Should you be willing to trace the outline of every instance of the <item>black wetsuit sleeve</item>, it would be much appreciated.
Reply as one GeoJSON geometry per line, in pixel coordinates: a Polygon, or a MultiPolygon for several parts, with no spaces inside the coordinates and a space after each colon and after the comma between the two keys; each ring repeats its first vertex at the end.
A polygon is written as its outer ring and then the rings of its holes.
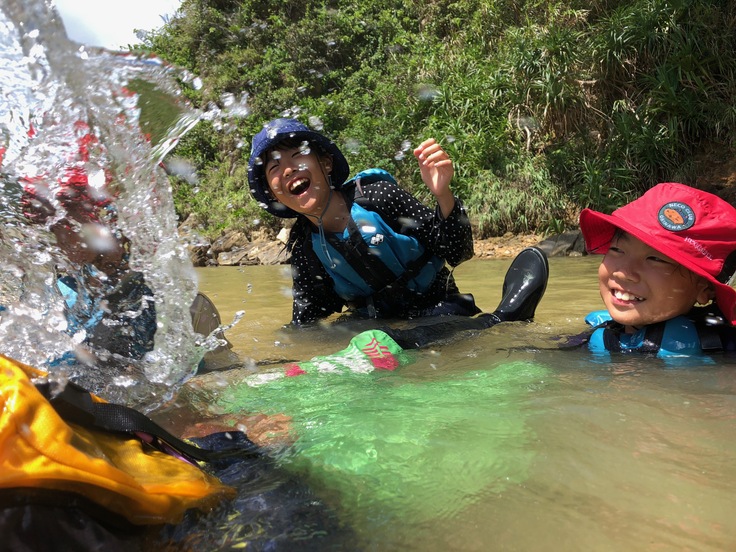
{"type": "Polygon", "coordinates": [[[292,251],[291,260],[293,304],[292,319],[292,324],[297,325],[307,324],[326,317],[337,312],[341,312],[345,302],[336,294],[332,280],[311,247],[311,241],[304,239],[296,243],[292,251]]]}
{"type": "Polygon", "coordinates": [[[452,266],[456,266],[474,255],[471,225],[466,212],[460,200],[456,197],[454,207],[448,218],[443,218],[438,205],[434,210],[423,204],[412,195],[393,183],[385,181],[378,181],[362,186],[363,203],[368,209],[372,207],[381,214],[382,218],[398,232],[415,237],[425,247],[452,266]]]}

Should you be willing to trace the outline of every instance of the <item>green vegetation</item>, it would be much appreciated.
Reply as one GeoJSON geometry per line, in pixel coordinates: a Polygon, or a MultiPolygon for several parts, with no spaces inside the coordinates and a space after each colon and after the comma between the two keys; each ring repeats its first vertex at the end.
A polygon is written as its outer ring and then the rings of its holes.
{"type": "Polygon", "coordinates": [[[707,148],[731,149],[736,143],[736,2],[724,0],[183,0],[180,12],[159,32],[148,36],[146,48],[202,77],[203,87],[186,92],[195,105],[222,104],[226,97],[246,95],[250,115],[222,124],[202,123],[182,141],[175,154],[193,162],[200,180],[196,187],[174,178],[175,201],[181,217],[197,212],[213,233],[233,226],[248,232],[257,224],[276,229],[282,223],[261,211],[249,195],[246,175],[250,138],[268,119],[285,114],[320,127],[343,148],[354,172],[377,165],[393,173],[404,186],[424,200],[428,199],[409,149],[432,135],[441,141],[456,163],[456,193],[466,202],[479,238],[511,232],[558,231],[576,225],[576,214],[582,206],[610,211],[661,180],[696,184],[693,156],[707,148]]]}

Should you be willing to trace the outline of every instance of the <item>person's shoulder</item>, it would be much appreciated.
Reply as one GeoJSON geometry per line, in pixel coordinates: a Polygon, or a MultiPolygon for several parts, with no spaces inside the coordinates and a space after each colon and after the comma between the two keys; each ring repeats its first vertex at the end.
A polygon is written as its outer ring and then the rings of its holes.
{"type": "Polygon", "coordinates": [[[592,327],[596,327],[604,323],[612,320],[610,313],[606,310],[597,310],[589,313],[585,318],[585,323],[592,327]]]}
{"type": "Polygon", "coordinates": [[[394,189],[398,188],[398,183],[391,173],[383,169],[377,168],[372,168],[361,171],[344,183],[343,190],[354,190],[355,197],[369,197],[370,195],[382,192],[388,189],[394,189]]]}
{"type": "Polygon", "coordinates": [[[728,351],[736,351],[736,327],[728,321],[716,303],[705,306],[696,306],[688,313],[688,317],[695,323],[699,331],[702,340],[706,342],[706,348],[722,349],[728,351]]]}
{"type": "Polygon", "coordinates": [[[370,168],[359,172],[352,178],[346,182],[346,185],[352,183],[356,185],[365,186],[377,183],[390,183],[396,185],[397,182],[393,175],[387,171],[381,168],[370,168]]]}

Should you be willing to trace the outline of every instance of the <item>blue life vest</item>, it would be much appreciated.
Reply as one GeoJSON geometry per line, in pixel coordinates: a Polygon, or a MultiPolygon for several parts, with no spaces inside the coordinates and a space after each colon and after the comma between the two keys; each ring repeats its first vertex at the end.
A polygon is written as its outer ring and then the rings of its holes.
{"type": "MultiPolygon", "coordinates": [[[[67,334],[72,335],[82,330],[86,332],[85,342],[129,358],[138,359],[153,349],[155,332],[157,328],[155,306],[152,292],[145,283],[141,273],[130,272],[124,276],[115,288],[111,288],[106,296],[92,297],[72,276],[64,276],[57,279],[57,286],[64,298],[67,323],[67,334]]],[[[70,354],[61,359],[65,362],[74,356],[70,354]]],[[[85,267],[85,271],[95,271],[94,267],[85,267]]]]}
{"type": "Polygon", "coordinates": [[[91,330],[100,323],[105,313],[101,307],[99,299],[94,300],[83,291],[81,295],[78,291],[76,283],[71,277],[62,277],[57,279],[57,287],[61,293],[64,299],[66,308],[67,332],[72,335],[83,329],[87,331],[91,330]]]}
{"type": "Polygon", "coordinates": [[[406,290],[418,294],[426,292],[445,263],[443,259],[429,254],[416,238],[396,232],[383,220],[379,213],[365,209],[356,202],[351,207],[351,222],[342,233],[330,234],[324,239],[317,233],[312,234],[312,248],[334,282],[334,289],[339,296],[348,302],[373,296],[389,287],[406,290]],[[360,273],[355,266],[362,267],[360,273]]]}
{"type": "Polygon", "coordinates": [[[588,347],[592,352],[600,354],[612,351],[628,352],[633,351],[655,354],[659,358],[705,355],[701,346],[700,333],[694,321],[683,315],[674,318],[660,323],[647,326],[632,334],[627,334],[617,328],[607,310],[593,311],[585,317],[585,322],[595,328],[588,341],[588,347]]]}

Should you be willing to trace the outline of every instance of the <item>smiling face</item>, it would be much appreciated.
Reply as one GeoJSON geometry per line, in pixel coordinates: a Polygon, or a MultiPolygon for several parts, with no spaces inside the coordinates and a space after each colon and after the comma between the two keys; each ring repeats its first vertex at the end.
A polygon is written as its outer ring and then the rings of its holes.
{"type": "Polygon", "coordinates": [[[315,150],[305,143],[294,146],[285,143],[267,152],[265,167],[265,177],[274,198],[285,206],[299,213],[307,215],[320,216],[328,204],[330,189],[328,176],[332,169],[332,162],[330,156],[319,156],[315,150]]]}
{"type": "Polygon", "coordinates": [[[624,325],[627,333],[632,333],[643,326],[667,320],[686,313],[697,303],[705,304],[713,297],[712,287],[706,279],[693,273],[636,238],[624,232],[618,232],[614,238],[598,270],[600,293],[605,305],[614,320],[624,325]]]}

